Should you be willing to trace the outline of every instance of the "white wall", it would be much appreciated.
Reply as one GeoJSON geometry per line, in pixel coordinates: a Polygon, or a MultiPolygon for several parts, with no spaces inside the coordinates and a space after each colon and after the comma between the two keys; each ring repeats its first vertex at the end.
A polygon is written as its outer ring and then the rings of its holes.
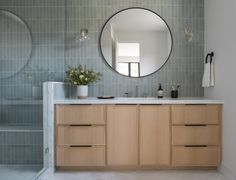
{"type": "Polygon", "coordinates": [[[225,103],[223,107],[223,158],[221,170],[227,175],[229,179],[236,180],[236,94],[236,28],[236,0],[205,0],[205,54],[211,51],[215,52],[214,62],[215,60],[216,82],[216,86],[213,88],[205,88],[205,96],[224,100],[225,103]]]}
{"type": "Polygon", "coordinates": [[[167,31],[152,31],[154,32],[146,31],[137,31],[139,32],[131,31],[132,32],[124,31],[126,32],[120,31],[116,31],[116,36],[120,44],[121,43],[140,43],[140,76],[144,76],[151,73],[149,72],[155,72],[159,67],[163,65],[167,58],[169,53],[169,42],[167,42],[169,32],[167,31]]]}

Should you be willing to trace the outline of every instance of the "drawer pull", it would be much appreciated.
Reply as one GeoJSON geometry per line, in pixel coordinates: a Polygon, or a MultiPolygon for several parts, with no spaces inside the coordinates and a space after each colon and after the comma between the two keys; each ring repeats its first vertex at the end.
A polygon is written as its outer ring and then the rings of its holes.
{"type": "Polygon", "coordinates": [[[92,147],[92,145],[72,145],[68,146],[73,148],[74,147],[92,147]]]}
{"type": "Polygon", "coordinates": [[[205,124],[185,124],[186,127],[191,127],[200,126],[204,127],[208,125],[205,124]]]}
{"type": "Polygon", "coordinates": [[[207,145],[187,145],[183,146],[188,148],[189,147],[207,147],[207,145]]]}
{"type": "Polygon", "coordinates": [[[206,106],[208,104],[184,104],[187,106],[206,106]]]}
{"type": "Polygon", "coordinates": [[[92,106],[94,104],[79,104],[81,105],[75,104],[69,104],[67,105],[74,106],[79,106],[77,107],[86,106],[92,106]]]}
{"type": "Polygon", "coordinates": [[[74,127],[84,127],[93,126],[90,124],[82,124],[78,125],[74,124],[73,125],[69,125],[69,126],[74,127]]]}

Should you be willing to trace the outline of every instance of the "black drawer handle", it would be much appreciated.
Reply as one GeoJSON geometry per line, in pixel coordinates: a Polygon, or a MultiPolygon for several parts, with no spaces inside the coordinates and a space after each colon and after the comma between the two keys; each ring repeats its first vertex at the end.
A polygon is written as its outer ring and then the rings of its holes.
{"type": "Polygon", "coordinates": [[[92,145],[72,145],[68,146],[73,148],[74,147],[92,147],[92,145]]]}
{"type": "Polygon", "coordinates": [[[70,125],[68,126],[75,127],[84,127],[93,126],[90,124],[78,124],[80,125],[72,124],[74,125],[70,125]]]}
{"type": "Polygon", "coordinates": [[[192,127],[199,126],[204,127],[208,125],[205,124],[185,124],[186,127],[192,127]]]}
{"type": "Polygon", "coordinates": [[[86,106],[92,106],[94,104],[79,104],[81,105],[75,104],[69,104],[67,105],[74,106],[79,106],[77,107],[86,106]]]}
{"type": "Polygon", "coordinates": [[[207,147],[207,145],[187,145],[183,146],[188,148],[189,147],[207,147]]]}
{"type": "Polygon", "coordinates": [[[187,106],[206,106],[208,104],[184,104],[187,106]]]}

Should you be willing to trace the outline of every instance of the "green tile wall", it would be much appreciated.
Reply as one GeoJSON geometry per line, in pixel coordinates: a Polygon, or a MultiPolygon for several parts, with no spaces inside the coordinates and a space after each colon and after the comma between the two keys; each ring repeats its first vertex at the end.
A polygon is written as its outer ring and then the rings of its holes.
{"type": "MultiPolygon", "coordinates": [[[[180,84],[180,95],[185,97],[192,96],[203,96],[203,90],[201,86],[201,82],[203,69],[204,49],[204,0],[0,0],[0,9],[8,10],[13,12],[25,21],[29,27],[32,34],[33,46],[32,54],[28,62],[24,68],[13,76],[5,79],[0,79],[0,99],[5,98],[32,98],[32,86],[37,85],[46,80],[59,81],[63,81],[65,69],[68,65],[75,66],[82,64],[101,72],[103,76],[102,80],[90,86],[89,90],[90,96],[107,95],[123,96],[125,92],[129,92],[134,95],[136,85],[139,85],[139,96],[145,93],[149,96],[156,96],[156,92],[158,83],[162,83],[165,91],[165,95],[169,96],[170,90],[172,85],[180,84]],[[138,79],[121,76],[110,69],[103,60],[98,47],[98,41],[101,29],[108,18],[113,14],[120,10],[129,7],[142,7],[150,9],[154,11],[165,19],[169,25],[173,34],[174,45],[172,54],[169,60],[161,70],[150,76],[138,79]],[[88,28],[89,32],[90,40],[81,44],[76,44],[74,40],[81,28],[88,28]],[[196,37],[193,42],[187,42],[183,29],[187,26],[191,26],[196,37]],[[29,80],[27,76],[29,74],[34,78],[29,80]]],[[[19,136],[21,144],[19,147],[7,146],[0,138],[0,163],[42,163],[42,133],[32,136],[37,139],[37,144],[33,144],[32,140],[27,141],[27,136],[19,136]],[[30,148],[25,148],[26,140],[30,148]],[[9,153],[15,154],[12,157],[9,153]],[[30,156],[23,156],[28,153],[30,156]]],[[[29,107],[8,107],[0,106],[0,123],[14,123],[18,124],[31,123],[37,125],[42,125],[42,106],[27,108],[29,107]],[[40,114],[36,117],[32,116],[36,112],[40,114]]],[[[18,134],[4,134],[7,140],[14,139],[18,134]]]]}
{"type": "Polygon", "coordinates": [[[171,86],[179,84],[181,86],[180,91],[180,96],[203,96],[203,90],[201,86],[202,74],[203,70],[204,48],[204,13],[203,0],[117,0],[66,0],[66,33],[65,54],[65,66],[75,66],[79,64],[82,64],[101,72],[103,76],[102,80],[90,87],[90,95],[94,96],[103,95],[108,95],[123,96],[126,91],[134,95],[136,85],[139,85],[139,96],[141,96],[145,93],[149,96],[156,96],[156,91],[159,83],[163,83],[165,94],[165,96],[170,96],[171,86]],[[150,9],[154,11],[165,19],[169,25],[173,34],[173,51],[169,60],[161,70],[150,76],[139,79],[125,77],[114,72],[105,64],[100,53],[98,41],[101,28],[109,17],[120,10],[129,7],[142,7],[150,9]],[[90,35],[90,41],[78,44],[71,40],[78,34],[78,33],[81,28],[88,28],[90,35]],[[194,41],[188,42],[185,37],[184,30],[187,26],[192,28],[195,35],[194,41]]]}

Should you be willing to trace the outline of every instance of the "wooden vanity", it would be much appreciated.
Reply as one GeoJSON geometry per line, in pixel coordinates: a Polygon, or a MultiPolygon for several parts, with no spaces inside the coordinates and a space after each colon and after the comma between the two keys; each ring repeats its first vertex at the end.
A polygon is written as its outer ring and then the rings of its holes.
{"type": "Polygon", "coordinates": [[[59,105],[56,108],[56,144],[56,165],[59,166],[106,166],[106,105],[59,105]]]}
{"type": "Polygon", "coordinates": [[[55,104],[55,166],[59,168],[82,168],[86,167],[92,170],[99,167],[104,169],[115,168],[128,168],[139,169],[143,168],[152,169],[165,168],[169,169],[176,168],[196,168],[202,167],[213,168],[219,166],[221,159],[221,113],[222,105],[218,104],[119,104],[111,104],[55,104]]]}

